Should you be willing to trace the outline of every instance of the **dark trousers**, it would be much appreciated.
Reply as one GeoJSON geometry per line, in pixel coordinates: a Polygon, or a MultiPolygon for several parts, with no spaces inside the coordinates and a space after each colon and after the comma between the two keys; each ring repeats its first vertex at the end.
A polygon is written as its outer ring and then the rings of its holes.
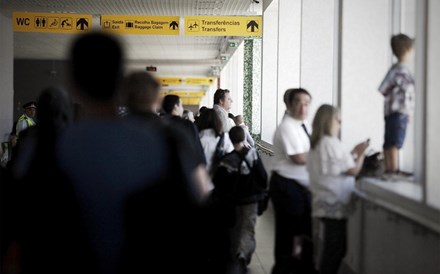
{"type": "Polygon", "coordinates": [[[339,220],[337,219],[321,218],[321,226],[324,231],[323,236],[323,240],[321,253],[320,272],[322,274],[337,274],[342,261],[345,256],[347,248],[347,220],[345,219],[339,220]]]}
{"type": "Polygon", "coordinates": [[[275,215],[275,265],[272,271],[273,274],[284,273],[290,273],[292,268],[296,268],[292,264],[292,259],[294,240],[296,236],[306,236],[311,237],[311,209],[310,192],[296,181],[292,179],[285,178],[274,172],[271,177],[270,186],[270,193],[275,215]]]}

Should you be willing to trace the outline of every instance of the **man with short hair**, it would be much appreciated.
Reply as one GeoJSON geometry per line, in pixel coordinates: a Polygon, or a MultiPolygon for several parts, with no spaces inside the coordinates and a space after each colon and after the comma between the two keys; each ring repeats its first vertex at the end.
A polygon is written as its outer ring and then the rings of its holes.
{"type": "Polygon", "coordinates": [[[196,162],[201,164],[206,165],[206,161],[202,145],[199,137],[199,133],[197,128],[195,124],[189,120],[183,119],[182,117],[184,110],[181,98],[177,95],[173,95],[169,94],[164,97],[162,101],[162,110],[166,113],[162,117],[166,124],[170,126],[180,128],[184,134],[188,137],[193,146],[197,157],[196,162]]]}
{"type": "Polygon", "coordinates": [[[299,262],[293,259],[294,248],[294,241],[299,239],[304,236],[311,237],[311,202],[310,198],[308,173],[305,166],[310,148],[309,130],[306,124],[311,98],[309,92],[301,88],[287,89],[284,99],[287,109],[282,121],[275,132],[273,140],[275,155],[274,154],[273,172],[270,183],[270,192],[275,214],[275,264],[272,270],[272,274],[290,273],[295,269],[299,268],[299,262]]]}
{"type": "Polygon", "coordinates": [[[151,116],[156,116],[160,108],[160,84],[155,77],[148,72],[144,71],[135,71],[128,74],[124,79],[122,96],[124,103],[127,107],[129,112],[132,114],[139,115],[139,114],[143,115],[147,114],[151,116]]]}
{"type": "Polygon", "coordinates": [[[217,89],[214,95],[214,104],[213,108],[218,114],[222,123],[222,126],[223,132],[228,132],[234,125],[232,122],[231,124],[228,114],[231,108],[232,103],[233,101],[231,97],[230,92],[228,89],[217,89]]]}

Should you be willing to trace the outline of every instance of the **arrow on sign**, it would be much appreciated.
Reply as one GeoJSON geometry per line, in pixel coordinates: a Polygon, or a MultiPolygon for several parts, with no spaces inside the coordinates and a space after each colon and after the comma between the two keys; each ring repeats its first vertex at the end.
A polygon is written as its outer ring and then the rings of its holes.
{"type": "Polygon", "coordinates": [[[80,26],[80,29],[83,30],[84,30],[84,26],[86,26],[88,29],[88,22],[85,18],[81,18],[77,21],[76,26],[78,30],[78,26],[80,26]]]}
{"type": "Polygon", "coordinates": [[[258,23],[255,21],[254,20],[250,21],[247,25],[247,29],[251,28],[251,32],[255,32],[255,28],[259,29],[258,28],[258,23]]]}
{"type": "Polygon", "coordinates": [[[176,21],[172,21],[169,26],[170,26],[170,29],[171,27],[174,31],[177,27],[178,29],[178,23],[176,21]]]}

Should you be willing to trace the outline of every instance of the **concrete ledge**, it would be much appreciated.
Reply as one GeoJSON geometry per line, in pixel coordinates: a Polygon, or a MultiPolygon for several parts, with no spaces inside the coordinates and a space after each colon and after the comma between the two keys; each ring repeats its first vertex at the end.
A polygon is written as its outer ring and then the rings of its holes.
{"type": "Polygon", "coordinates": [[[440,234],[440,211],[427,205],[422,203],[422,190],[421,186],[411,182],[389,182],[377,179],[378,178],[361,178],[356,183],[356,193],[359,197],[393,212],[409,220],[417,223],[429,229],[438,234],[440,234]]]}

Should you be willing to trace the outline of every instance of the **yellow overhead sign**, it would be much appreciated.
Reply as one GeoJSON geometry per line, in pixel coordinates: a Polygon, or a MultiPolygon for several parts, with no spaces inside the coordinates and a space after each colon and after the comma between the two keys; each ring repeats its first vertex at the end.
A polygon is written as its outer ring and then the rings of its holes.
{"type": "Polygon", "coordinates": [[[165,86],[170,85],[180,85],[184,84],[189,85],[204,85],[208,86],[213,84],[215,79],[216,78],[211,77],[203,78],[188,78],[184,79],[176,77],[159,77],[158,79],[161,84],[165,86]]]}
{"type": "Polygon", "coordinates": [[[168,77],[159,77],[158,79],[162,85],[178,85],[182,84],[182,78],[168,77]]]}
{"type": "Polygon", "coordinates": [[[180,17],[176,16],[142,16],[120,15],[101,15],[101,21],[102,29],[113,33],[120,34],[134,34],[157,35],[179,35],[179,21],[180,17]]]}
{"type": "Polygon", "coordinates": [[[206,36],[262,36],[262,16],[185,16],[185,35],[206,36]]]}
{"type": "Polygon", "coordinates": [[[161,91],[161,95],[163,96],[173,94],[171,95],[176,95],[180,97],[181,100],[183,105],[199,105],[202,98],[206,95],[206,91],[188,91],[174,90],[171,90],[167,91],[161,91]]]}
{"type": "Polygon", "coordinates": [[[206,91],[193,91],[175,90],[162,90],[161,93],[163,95],[168,95],[172,94],[173,95],[177,95],[181,97],[202,97],[206,95],[206,91]]]}
{"type": "Polygon", "coordinates": [[[78,14],[50,13],[37,13],[17,12],[13,12],[13,31],[20,32],[40,32],[63,33],[79,33],[91,30],[92,26],[92,15],[78,14]]]}
{"type": "Polygon", "coordinates": [[[186,78],[185,83],[188,85],[210,85],[214,83],[214,78],[210,77],[208,78],[186,78]]]}

